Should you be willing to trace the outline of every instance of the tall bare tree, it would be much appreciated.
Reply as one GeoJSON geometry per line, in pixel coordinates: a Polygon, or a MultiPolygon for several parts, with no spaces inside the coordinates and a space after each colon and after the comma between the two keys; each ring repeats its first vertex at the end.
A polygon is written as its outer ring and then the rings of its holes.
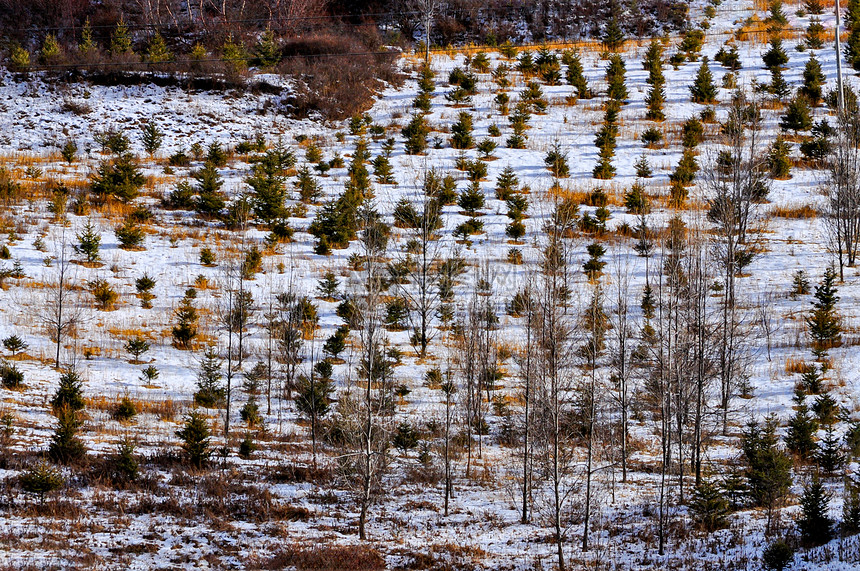
{"type": "MultiPolygon", "coordinates": [[[[229,439],[231,419],[231,407],[234,376],[241,372],[245,349],[244,340],[254,307],[251,292],[247,288],[244,261],[233,259],[225,262],[222,266],[222,296],[219,301],[216,310],[218,320],[226,336],[226,350],[225,354],[226,368],[226,394],[225,398],[226,406],[224,429],[225,439],[229,439]]],[[[245,248],[240,248],[241,253],[245,248]]]]}
{"type": "Polygon", "coordinates": [[[844,111],[839,113],[837,118],[838,126],[834,138],[831,155],[827,159],[827,179],[824,189],[827,200],[824,214],[832,248],[839,264],[840,280],[844,279],[844,266],[855,266],[860,240],[860,147],[860,120],[854,114],[844,111]]]}
{"type": "Polygon", "coordinates": [[[438,283],[438,273],[441,260],[441,248],[438,242],[438,231],[441,226],[441,207],[438,200],[425,196],[420,212],[416,211],[404,221],[409,226],[408,239],[408,253],[392,268],[403,267],[407,269],[405,279],[395,279],[399,292],[406,300],[409,307],[409,320],[413,333],[410,339],[422,358],[426,355],[427,348],[434,336],[433,328],[440,302],[438,283]]]}
{"type": "Polygon", "coordinates": [[[743,373],[738,358],[740,338],[736,285],[737,277],[743,267],[751,261],[755,250],[748,245],[748,233],[756,214],[755,204],[764,200],[769,190],[765,156],[761,148],[761,120],[759,104],[748,100],[740,91],[733,100],[722,128],[724,151],[701,172],[701,183],[709,203],[709,217],[715,225],[719,240],[715,243],[716,255],[721,268],[723,292],[723,303],[719,368],[723,419],[723,434],[727,432],[730,400],[743,373]]]}
{"type": "Polygon", "coordinates": [[[597,461],[599,410],[602,406],[603,393],[601,380],[599,376],[600,361],[605,349],[607,330],[610,324],[603,307],[604,296],[601,284],[595,280],[592,289],[592,295],[580,319],[581,323],[580,329],[585,333],[585,339],[578,350],[586,373],[578,384],[577,391],[582,428],[586,450],[586,460],[584,469],[585,479],[585,492],[583,514],[583,530],[581,546],[583,552],[590,550],[589,533],[591,520],[594,476],[600,469],[595,467],[597,461]]]}
{"type": "Polygon", "coordinates": [[[55,345],[55,367],[59,369],[61,365],[61,348],[66,337],[74,331],[81,321],[83,309],[76,303],[77,295],[73,287],[73,279],[69,247],[65,226],[63,226],[55,242],[55,251],[53,264],[54,276],[45,290],[45,300],[36,310],[37,319],[44,326],[55,345]]]}
{"type": "Polygon", "coordinates": [[[540,280],[535,294],[536,332],[534,357],[536,404],[535,448],[540,457],[543,475],[549,486],[549,518],[553,525],[558,567],[561,571],[565,570],[564,544],[569,525],[567,506],[575,488],[571,481],[574,463],[574,428],[568,420],[571,413],[572,395],[576,378],[577,353],[574,320],[569,311],[569,282],[571,249],[568,239],[574,222],[570,212],[557,206],[547,229],[547,242],[543,250],[540,266],[540,280]]]}
{"type": "Polygon", "coordinates": [[[353,452],[351,466],[357,485],[357,497],[360,511],[359,520],[359,535],[362,540],[367,540],[366,525],[370,508],[381,489],[382,478],[387,464],[387,447],[389,439],[387,425],[382,416],[386,401],[391,396],[385,394],[391,382],[390,366],[384,348],[386,343],[382,315],[382,298],[385,280],[385,265],[384,256],[387,249],[388,229],[379,219],[378,214],[368,205],[364,205],[359,212],[364,267],[359,277],[360,282],[351,298],[355,305],[360,357],[360,374],[364,386],[361,396],[356,403],[353,417],[356,423],[352,435],[353,452]]]}
{"type": "Polygon", "coordinates": [[[535,290],[530,278],[522,293],[525,304],[523,311],[525,334],[524,344],[515,356],[522,381],[522,391],[521,395],[523,406],[521,429],[521,452],[522,456],[521,475],[521,523],[526,524],[530,519],[530,504],[533,465],[532,450],[532,425],[534,421],[534,377],[533,356],[535,335],[536,311],[534,300],[535,290]]]}
{"type": "Polygon", "coordinates": [[[480,362],[479,355],[482,339],[482,332],[480,312],[480,304],[476,289],[469,299],[457,326],[458,334],[455,341],[456,362],[462,380],[461,384],[462,388],[460,402],[463,408],[463,419],[466,430],[466,447],[467,457],[465,474],[467,478],[471,476],[474,452],[474,431],[479,431],[484,422],[484,411],[480,380],[480,362]]]}
{"type": "Polygon", "coordinates": [[[631,289],[629,254],[619,253],[613,258],[612,267],[611,294],[613,305],[611,313],[610,356],[612,371],[612,381],[619,412],[620,459],[622,474],[622,482],[627,483],[628,469],[629,416],[631,405],[631,383],[633,370],[634,334],[629,307],[629,296],[631,289]]]}

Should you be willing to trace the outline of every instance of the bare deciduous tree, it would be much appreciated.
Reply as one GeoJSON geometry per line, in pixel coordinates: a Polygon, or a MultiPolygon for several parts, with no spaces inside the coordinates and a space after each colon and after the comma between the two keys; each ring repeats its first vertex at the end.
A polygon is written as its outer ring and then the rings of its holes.
{"type": "Polygon", "coordinates": [[[55,270],[53,279],[45,289],[45,300],[37,309],[36,313],[38,321],[45,327],[56,347],[55,354],[55,367],[60,369],[61,361],[61,349],[65,338],[73,332],[81,321],[83,308],[77,303],[77,295],[73,287],[73,278],[65,226],[59,236],[56,240],[53,266],[55,270]]]}
{"type": "Polygon", "coordinates": [[[387,465],[387,450],[389,439],[387,421],[382,414],[388,400],[391,381],[390,365],[384,350],[386,343],[382,312],[382,298],[385,282],[383,257],[387,249],[388,229],[379,219],[378,214],[368,205],[364,205],[359,213],[364,267],[358,278],[360,283],[351,297],[356,309],[356,327],[359,337],[360,366],[359,371],[364,387],[360,398],[353,400],[349,397],[353,408],[345,418],[349,424],[348,436],[352,450],[348,455],[350,471],[355,484],[360,513],[359,518],[359,535],[362,540],[367,540],[366,526],[370,508],[381,490],[382,479],[387,465]]]}
{"type": "Polygon", "coordinates": [[[827,201],[824,213],[832,250],[836,256],[839,266],[840,280],[844,279],[843,266],[855,266],[860,240],[860,148],[860,120],[846,112],[838,114],[838,126],[835,133],[831,154],[827,161],[827,179],[824,190],[827,201]]]}
{"type": "Polygon", "coordinates": [[[571,216],[557,205],[551,221],[547,226],[547,243],[543,250],[540,268],[541,273],[535,296],[536,334],[534,355],[536,404],[535,417],[535,454],[539,456],[543,477],[549,484],[549,518],[553,526],[558,568],[565,570],[564,545],[569,524],[567,505],[576,488],[571,480],[575,463],[575,440],[574,427],[569,420],[576,377],[577,352],[574,321],[569,312],[569,300],[570,246],[567,239],[574,222],[571,216]]]}
{"type": "Polygon", "coordinates": [[[737,309],[736,279],[742,268],[751,261],[755,250],[748,245],[748,232],[756,214],[755,204],[765,198],[769,189],[765,155],[761,149],[761,125],[760,108],[756,102],[749,102],[742,93],[737,93],[733,100],[722,128],[725,150],[701,174],[701,183],[709,203],[709,217],[715,225],[719,239],[716,243],[716,256],[721,267],[723,292],[723,304],[719,366],[723,420],[723,433],[727,433],[730,399],[743,374],[737,357],[739,352],[737,344],[741,342],[737,309]]]}

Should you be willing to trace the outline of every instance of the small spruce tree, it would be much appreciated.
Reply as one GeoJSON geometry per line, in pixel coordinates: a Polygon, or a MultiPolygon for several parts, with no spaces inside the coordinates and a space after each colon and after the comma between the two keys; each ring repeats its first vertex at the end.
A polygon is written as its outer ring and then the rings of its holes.
{"type": "Polygon", "coordinates": [[[617,101],[622,103],[628,98],[628,91],[625,82],[626,67],[622,58],[619,54],[612,54],[609,59],[609,64],[606,71],[607,91],[607,97],[611,100],[617,101]]]}
{"type": "Polygon", "coordinates": [[[729,503],[718,486],[708,479],[704,479],[694,488],[693,496],[690,502],[690,508],[695,523],[698,528],[709,533],[728,526],[728,516],[730,512],[729,503]]]}
{"type": "Polygon", "coordinates": [[[83,422],[74,408],[65,406],[56,411],[57,423],[48,451],[48,455],[54,462],[69,464],[82,459],[86,453],[85,445],[78,435],[83,422]]]}
{"type": "Polygon", "coordinates": [[[814,437],[818,427],[815,417],[811,414],[807,405],[806,406],[804,397],[801,393],[796,399],[797,402],[795,415],[790,419],[785,439],[786,448],[803,460],[810,460],[816,448],[814,437]]]}
{"type": "Polygon", "coordinates": [[[602,37],[604,47],[607,51],[616,52],[622,49],[626,41],[623,32],[618,24],[616,17],[614,15],[607,24],[602,37]]]}
{"type": "Polygon", "coordinates": [[[58,387],[51,401],[51,406],[55,413],[64,408],[74,411],[80,410],[84,408],[84,403],[82,389],[82,381],[75,369],[69,369],[62,374],[60,378],[58,387]]]}
{"type": "Polygon", "coordinates": [[[587,80],[584,74],[583,66],[578,52],[575,51],[570,53],[567,63],[566,80],[576,91],[577,98],[582,99],[591,99],[592,93],[588,86],[587,80]]]}
{"type": "Polygon", "coordinates": [[[19,477],[19,482],[22,489],[27,492],[38,495],[40,500],[40,504],[44,504],[46,494],[59,489],[65,484],[65,480],[59,470],[42,461],[41,463],[31,468],[19,477]]]}
{"type": "Polygon", "coordinates": [[[828,514],[830,495],[824,488],[819,478],[815,475],[811,482],[805,486],[801,499],[802,514],[798,522],[798,526],[803,544],[808,547],[818,546],[828,542],[834,537],[834,522],[828,514]]]}
{"type": "Polygon", "coordinates": [[[99,248],[101,239],[100,235],[96,230],[94,225],[91,219],[87,219],[82,231],[77,234],[78,244],[73,246],[75,251],[79,254],[83,255],[87,263],[92,264],[99,260],[99,248]]]}
{"type": "Polygon", "coordinates": [[[807,131],[813,127],[812,117],[808,99],[800,91],[789,103],[786,110],[786,114],[781,117],[780,122],[781,129],[785,131],[792,131],[796,134],[801,131],[807,131]]]}
{"type": "Polygon", "coordinates": [[[161,34],[156,31],[152,37],[147,47],[146,60],[151,63],[156,64],[168,62],[172,59],[172,55],[168,49],[164,39],[161,34]]]}
{"type": "Polygon", "coordinates": [[[846,477],[844,485],[844,492],[841,530],[843,536],[855,535],[860,532],[860,484],[851,477],[846,477]]]}
{"type": "Polygon", "coordinates": [[[186,416],[184,425],[182,429],[176,432],[182,443],[181,447],[185,453],[190,464],[196,468],[202,468],[206,463],[211,453],[209,445],[211,434],[209,426],[206,420],[197,410],[191,412],[186,416]]]}
{"type": "Polygon", "coordinates": [[[133,55],[133,51],[130,33],[127,26],[121,17],[111,35],[110,50],[111,55],[115,57],[120,56],[133,55]]]}
{"type": "Polygon", "coordinates": [[[200,368],[197,375],[197,390],[194,394],[194,400],[195,404],[208,408],[213,408],[222,406],[226,395],[226,390],[221,381],[223,376],[222,369],[222,363],[215,352],[211,347],[206,350],[200,363],[200,368]]]}
{"type": "Polygon", "coordinates": [[[812,301],[813,309],[810,315],[806,317],[806,322],[809,328],[813,354],[820,360],[826,356],[828,349],[839,344],[840,340],[841,326],[839,315],[836,311],[835,306],[839,299],[835,285],[836,275],[832,267],[826,270],[821,282],[815,289],[814,300],[812,301]]]}
{"type": "Polygon", "coordinates": [[[452,135],[451,142],[452,147],[456,149],[471,149],[474,145],[474,140],[472,136],[473,124],[473,118],[471,114],[465,111],[461,111],[458,115],[458,120],[451,128],[452,135]]]}
{"type": "Polygon", "coordinates": [[[803,74],[803,85],[799,90],[802,95],[806,97],[811,106],[815,107],[819,104],[822,98],[822,87],[826,82],[826,78],[822,71],[820,63],[813,55],[806,63],[803,74]]]}
{"type": "Polygon", "coordinates": [[[141,139],[145,151],[152,157],[158,150],[161,146],[164,134],[152,120],[149,120],[145,122],[141,128],[141,139]]]}
{"type": "Polygon", "coordinates": [[[717,90],[713,80],[713,76],[708,65],[708,58],[704,57],[700,66],[693,84],[690,88],[691,99],[694,103],[705,104],[712,104],[716,102],[717,90]]]}
{"type": "Polygon", "coordinates": [[[774,141],[770,148],[767,158],[767,164],[771,178],[778,180],[787,180],[791,177],[790,173],[792,164],[789,156],[790,152],[790,145],[780,134],[774,141]]]}

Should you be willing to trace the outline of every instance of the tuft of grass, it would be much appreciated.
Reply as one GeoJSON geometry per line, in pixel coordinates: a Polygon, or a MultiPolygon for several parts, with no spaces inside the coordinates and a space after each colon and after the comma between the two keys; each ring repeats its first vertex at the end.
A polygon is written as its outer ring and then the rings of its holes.
{"type": "Polygon", "coordinates": [[[774,205],[769,212],[770,216],[775,218],[777,217],[791,219],[812,219],[818,217],[818,212],[814,205],[808,204],[804,204],[800,205],[774,205]]]}

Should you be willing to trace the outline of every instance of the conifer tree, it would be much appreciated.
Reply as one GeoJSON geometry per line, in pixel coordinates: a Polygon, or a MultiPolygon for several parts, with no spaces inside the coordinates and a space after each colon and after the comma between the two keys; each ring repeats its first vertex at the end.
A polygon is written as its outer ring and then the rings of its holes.
{"type": "Polygon", "coordinates": [[[86,453],[86,446],[78,435],[83,422],[74,409],[68,406],[64,406],[56,411],[57,423],[48,451],[48,455],[53,461],[64,464],[68,464],[81,459],[86,453]]]}
{"type": "Polygon", "coordinates": [[[653,172],[650,164],[648,160],[646,155],[643,153],[634,165],[634,167],[636,170],[636,176],[640,178],[651,178],[653,172]]]}
{"type": "Polygon", "coordinates": [[[197,182],[197,197],[195,201],[195,209],[200,215],[215,217],[219,215],[226,206],[226,199],[224,195],[220,190],[223,185],[223,180],[214,163],[207,160],[202,168],[193,173],[193,177],[197,182]]]}
{"type": "Polygon", "coordinates": [[[322,190],[319,183],[316,179],[307,165],[302,165],[296,173],[297,177],[294,185],[298,191],[300,200],[304,203],[315,203],[322,195],[322,190]]]}
{"type": "Polygon", "coordinates": [[[709,533],[728,526],[728,516],[730,512],[730,507],[721,490],[711,480],[703,479],[695,488],[689,505],[695,522],[698,528],[709,533]]]}
{"type": "Polygon", "coordinates": [[[820,63],[813,54],[806,63],[803,74],[803,84],[799,91],[805,96],[813,107],[817,106],[822,98],[822,88],[826,81],[826,78],[822,71],[820,63]]]}
{"type": "Polygon", "coordinates": [[[790,146],[781,135],[778,135],[771,146],[770,150],[767,157],[767,165],[770,173],[770,177],[777,180],[786,180],[790,178],[791,162],[789,157],[790,151],[790,146]]]}
{"type": "Polygon", "coordinates": [[[195,410],[190,412],[186,418],[183,428],[175,433],[182,442],[182,448],[185,452],[191,465],[199,469],[205,465],[211,453],[209,448],[209,444],[211,433],[209,426],[206,420],[200,413],[195,410]]]}
{"type": "Polygon", "coordinates": [[[643,70],[651,72],[657,67],[662,67],[663,44],[659,39],[655,38],[650,43],[643,60],[643,70]]]}
{"type": "Polygon", "coordinates": [[[605,49],[612,52],[616,52],[622,49],[625,42],[625,38],[623,32],[618,24],[617,20],[614,15],[605,28],[603,36],[603,42],[605,49]]]}
{"type": "Polygon", "coordinates": [[[646,119],[654,121],[661,121],[665,119],[663,108],[665,101],[665,78],[662,71],[662,45],[659,40],[652,40],[642,66],[650,72],[647,81],[650,85],[650,89],[646,98],[646,107],[647,105],[646,119]]]}
{"type": "Polygon", "coordinates": [[[778,31],[785,27],[789,23],[783,10],[782,1],[780,0],[771,0],[769,7],[770,14],[768,20],[771,31],[778,31]]]}
{"type": "Polygon", "coordinates": [[[856,70],[860,70],[860,25],[855,25],[851,30],[846,42],[845,49],[845,56],[848,63],[856,70]]]}
{"type": "Polygon", "coordinates": [[[788,63],[789,59],[783,47],[781,38],[777,35],[773,35],[770,40],[770,47],[768,50],[762,57],[763,62],[768,70],[772,70],[775,68],[782,68],[788,63]]]}
{"type": "Polygon", "coordinates": [[[781,99],[788,93],[789,89],[788,85],[783,76],[783,70],[789,59],[782,45],[782,41],[778,34],[774,34],[771,38],[770,43],[770,48],[762,57],[765,67],[771,72],[771,79],[770,90],[777,98],[781,99]]]}
{"type": "Polygon", "coordinates": [[[112,160],[102,161],[91,181],[91,192],[101,201],[112,199],[128,202],[136,198],[147,180],[140,170],[136,159],[131,153],[125,153],[112,160]]]}
{"type": "Polygon", "coordinates": [[[860,0],[848,0],[847,2],[844,25],[848,29],[853,31],[856,28],[860,28],[860,4],[860,0]]]}
{"type": "Polygon", "coordinates": [[[30,65],[31,59],[29,51],[24,48],[16,42],[13,42],[10,48],[9,60],[11,65],[10,67],[11,71],[26,72],[30,65]]]}
{"type": "Polygon", "coordinates": [[[502,200],[506,200],[512,194],[518,191],[519,184],[519,180],[514,169],[510,166],[506,166],[499,175],[496,181],[495,194],[497,199],[502,200]]]}
{"type": "Polygon", "coordinates": [[[157,30],[151,39],[147,48],[146,59],[148,62],[156,64],[170,61],[172,59],[172,55],[168,49],[164,39],[157,30]]]}
{"type": "Polygon", "coordinates": [[[177,325],[172,328],[173,345],[180,349],[187,349],[191,348],[191,343],[197,335],[198,329],[198,316],[197,311],[193,304],[193,297],[186,295],[180,303],[179,307],[173,312],[178,321],[177,325]]]}
{"type": "Polygon", "coordinates": [[[708,65],[708,58],[704,57],[700,66],[693,84],[690,88],[691,98],[694,103],[707,104],[711,104],[716,101],[717,89],[713,81],[713,77],[708,65]]]}
{"type": "Polygon", "coordinates": [[[110,52],[113,57],[119,56],[132,55],[133,53],[131,38],[127,25],[125,23],[123,18],[120,19],[111,35],[110,52]]]}
{"type": "Polygon", "coordinates": [[[552,174],[554,178],[565,178],[569,176],[569,167],[567,159],[567,151],[563,150],[560,142],[556,141],[547,154],[544,160],[545,165],[552,174]]]}
{"type": "Polygon", "coordinates": [[[158,127],[152,119],[146,121],[141,128],[141,139],[145,151],[152,157],[158,150],[161,146],[164,134],[158,127]]]}
{"type": "Polygon", "coordinates": [[[780,504],[788,492],[792,483],[791,472],[791,460],[778,446],[778,439],[776,435],[777,420],[772,416],[766,420],[764,428],[754,421],[749,424],[742,437],[742,450],[748,466],[745,472],[746,481],[750,494],[756,505],[767,508],[771,510],[780,504]]]}
{"type": "Polygon", "coordinates": [[[840,439],[835,435],[833,425],[828,425],[824,437],[821,441],[815,456],[817,462],[820,468],[827,474],[835,474],[843,465],[845,460],[840,439]]]}
{"type": "Polygon", "coordinates": [[[811,112],[807,97],[799,92],[789,103],[786,110],[786,114],[781,117],[780,122],[781,129],[785,131],[791,130],[796,134],[801,131],[805,131],[811,129],[813,125],[811,112]]]}
{"type": "Polygon", "coordinates": [[[228,72],[235,77],[245,72],[248,64],[248,56],[244,47],[241,42],[235,42],[231,33],[225,41],[221,48],[221,52],[220,59],[225,65],[228,72]]]}
{"type": "Polygon", "coordinates": [[[824,370],[824,365],[822,365],[820,369],[815,363],[811,365],[807,365],[801,376],[801,382],[804,389],[810,394],[816,395],[820,393],[822,389],[822,374],[824,370]]]}
{"type": "Polygon", "coordinates": [[[825,30],[819,18],[815,16],[812,16],[805,32],[805,39],[806,47],[811,50],[822,49],[825,41],[825,30]]]}
{"type": "Polygon", "coordinates": [[[279,48],[275,40],[274,33],[268,28],[261,36],[254,49],[254,53],[258,64],[263,68],[269,68],[279,63],[281,58],[279,48]]]}
{"type": "Polygon", "coordinates": [[[622,57],[618,54],[612,54],[609,59],[609,64],[606,71],[607,91],[607,96],[610,100],[614,100],[622,103],[628,98],[628,92],[625,83],[625,75],[626,69],[622,57]]]}
{"type": "Polygon", "coordinates": [[[798,394],[795,400],[797,402],[795,415],[790,419],[785,439],[786,448],[803,460],[809,460],[815,451],[816,447],[814,437],[818,427],[815,417],[810,413],[809,409],[805,403],[804,395],[798,394]]]}
{"type": "Polygon", "coordinates": [[[81,54],[86,55],[95,51],[97,47],[93,39],[91,26],[89,17],[87,17],[84,24],[81,35],[81,40],[78,46],[78,50],[81,54]]]}
{"type": "Polygon", "coordinates": [[[339,354],[346,348],[346,342],[349,332],[349,328],[345,325],[340,325],[335,331],[326,341],[323,347],[323,352],[330,356],[332,359],[337,359],[339,354]]]}
{"type": "Polygon", "coordinates": [[[610,179],[614,177],[615,173],[615,169],[610,162],[614,156],[618,131],[617,119],[620,108],[617,101],[611,100],[606,103],[604,121],[603,125],[595,138],[595,144],[599,150],[599,161],[593,172],[594,178],[603,179],[610,179]]]}
{"type": "Polygon", "coordinates": [[[407,154],[415,155],[423,152],[428,147],[427,139],[429,132],[429,128],[423,114],[418,114],[413,116],[409,123],[402,130],[402,135],[406,138],[405,145],[407,154]]]}
{"type": "Polygon", "coordinates": [[[374,170],[373,173],[376,179],[377,183],[390,185],[392,184],[396,184],[396,180],[394,177],[394,171],[390,162],[390,151],[385,151],[373,159],[372,164],[374,170]]]}
{"type": "Polygon", "coordinates": [[[47,34],[43,42],[39,55],[39,61],[44,64],[51,64],[60,54],[60,46],[55,35],[53,34],[47,34]]]}
{"type": "Polygon", "coordinates": [[[823,5],[821,0],[805,0],[804,7],[807,13],[814,15],[819,15],[823,13],[823,5]]]}
{"type": "Polygon", "coordinates": [[[582,266],[585,273],[589,280],[596,280],[602,274],[602,270],[607,263],[601,259],[605,253],[605,248],[600,244],[595,242],[587,246],[586,250],[589,255],[589,259],[582,266]]]}
{"type": "Polygon", "coordinates": [[[73,246],[76,253],[83,255],[87,263],[94,263],[99,260],[100,234],[96,230],[94,225],[91,219],[87,219],[82,231],[77,235],[78,243],[73,246]]]}
{"type": "Polygon", "coordinates": [[[585,77],[583,67],[579,53],[573,50],[568,58],[566,76],[567,82],[577,91],[577,98],[582,99],[590,99],[592,95],[585,77]]]}
{"type": "Polygon", "coordinates": [[[19,482],[24,491],[38,495],[40,499],[40,504],[44,504],[45,494],[59,489],[64,485],[65,481],[60,471],[52,467],[42,460],[42,462],[28,470],[20,476],[19,482]]]}
{"type": "Polygon", "coordinates": [[[783,571],[792,561],[794,557],[794,549],[783,539],[776,539],[765,548],[762,554],[762,561],[764,568],[770,571],[783,571]]]}
{"type": "Polygon", "coordinates": [[[812,313],[806,319],[812,341],[812,352],[820,360],[826,356],[828,349],[838,344],[840,340],[841,324],[835,306],[838,301],[837,290],[834,285],[836,278],[835,270],[831,267],[826,270],[821,283],[815,289],[812,313]]]}
{"type": "Polygon", "coordinates": [[[832,397],[830,393],[825,391],[816,398],[812,408],[816,415],[820,424],[827,426],[832,426],[838,419],[840,412],[840,408],[836,400],[832,397]]]}
{"type": "Polygon", "coordinates": [[[809,485],[804,486],[804,490],[800,501],[802,510],[802,514],[798,522],[802,542],[805,546],[810,547],[821,545],[830,541],[834,535],[834,522],[828,514],[830,495],[824,488],[820,480],[816,474],[809,485]]]}
{"type": "Polygon", "coordinates": [[[791,91],[790,86],[783,76],[783,67],[776,67],[771,69],[771,82],[767,89],[779,100],[783,100],[791,91]]]}
{"type": "Polygon", "coordinates": [[[846,477],[844,487],[844,492],[841,529],[843,537],[860,533],[860,485],[852,477],[846,477]]]}
{"type": "Polygon", "coordinates": [[[58,387],[51,401],[51,406],[55,413],[64,408],[74,411],[78,411],[84,408],[84,403],[82,391],[82,381],[75,369],[69,369],[62,374],[60,378],[58,387]]]}
{"type": "Polygon", "coordinates": [[[456,149],[471,149],[474,145],[474,141],[472,136],[473,122],[473,118],[471,114],[465,111],[461,111],[458,115],[458,121],[452,125],[451,130],[452,134],[451,143],[452,147],[456,149]]]}
{"type": "Polygon", "coordinates": [[[221,381],[223,377],[222,368],[222,363],[215,352],[213,348],[209,347],[204,354],[200,364],[200,368],[197,375],[197,390],[194,394],[194,401],[197,405],[208,408],[215,408],[223,405],[226,394],[226,390],[221,381]]]}
{"type": "Polygon", "coordinates": [[[135,456],[135,447],[134,442],[126,438],[119,442],[117,446],[116,452],[111,459],[112,479],[116,482],[124,482],[133,481],[137,479],[139,472],[139,463],[135,456]]]}

